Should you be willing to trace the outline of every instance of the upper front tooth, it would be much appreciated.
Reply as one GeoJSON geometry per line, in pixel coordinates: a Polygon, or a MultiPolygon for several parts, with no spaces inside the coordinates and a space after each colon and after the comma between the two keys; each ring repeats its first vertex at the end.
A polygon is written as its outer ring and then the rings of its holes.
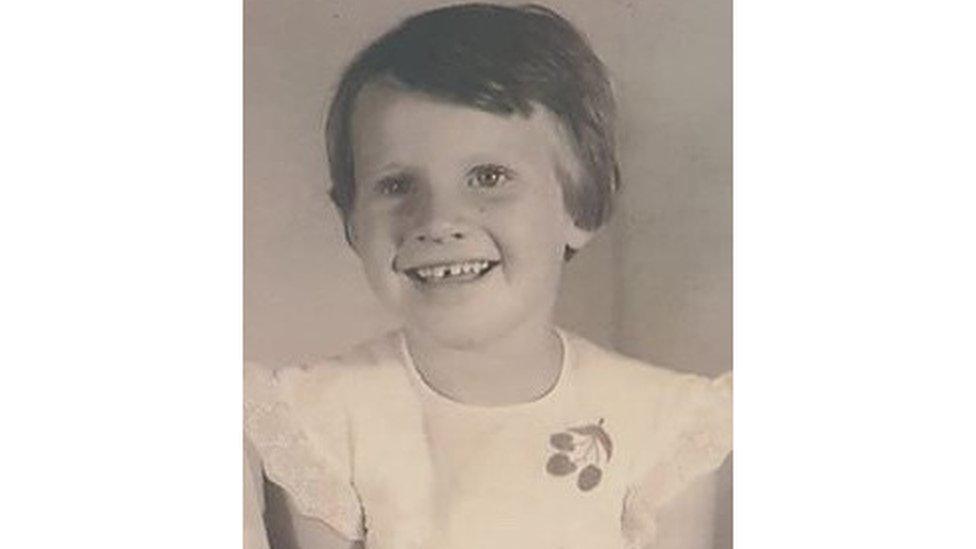
{"type": "Polygon", "coordinates": [[[442,278],[447,275],[456,276],[462,274],[476,274],[487,269],[490,263],[488,260],[476,260],[450,264],[434,265],[419,268],[415,271],[421,278],[442,278]]]}

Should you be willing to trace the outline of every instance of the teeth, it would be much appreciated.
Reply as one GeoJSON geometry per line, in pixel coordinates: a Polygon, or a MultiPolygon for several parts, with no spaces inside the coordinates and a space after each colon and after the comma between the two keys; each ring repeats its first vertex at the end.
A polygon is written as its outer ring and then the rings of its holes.
{"type": "Polygon", "coordinates": [[[441,279],[447,276],[456,276],[472,274],[479,274],[488,268],[489,262],[485,260],[477,260],[475,261],[470,261],[430,266],[419,268],[415,271],[418,276],[423,279],[441,279]]]}

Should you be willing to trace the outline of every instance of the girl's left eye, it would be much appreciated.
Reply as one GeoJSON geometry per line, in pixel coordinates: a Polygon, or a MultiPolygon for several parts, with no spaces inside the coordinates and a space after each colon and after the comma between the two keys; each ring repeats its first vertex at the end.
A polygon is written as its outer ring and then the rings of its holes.
{"type": "Polygon", "coordinates": [[[504,167],[493,165],[486,165],[484,166],[479,166],[472,170],[468,179],[468,185],[472,187],[491,189],[505,184],[511,179],[512,175],[510,171],[504,167]]]}

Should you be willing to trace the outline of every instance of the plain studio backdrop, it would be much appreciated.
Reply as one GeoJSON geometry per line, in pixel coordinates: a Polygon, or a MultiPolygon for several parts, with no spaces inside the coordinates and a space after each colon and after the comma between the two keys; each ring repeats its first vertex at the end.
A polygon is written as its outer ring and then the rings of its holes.
{"type": "MultiPolygon", "coordinates": [[[[723,0],[563,0],[547,3],[582,30],[608,68],[619,105],[618,153],[624,187],[612,222],[567,266],[558,315],[560,325],[625,354],[670,368],[713,376],[732,367],[731,1],[723,0]]],[[[249,0],[245,1],[244,156],[245,357],[250,360],[278,363],[331,355],[394,326],[396,321],[383,311],[368,288],[355,256],[345,243],[340,220],[327,197],[329,182],[323,136],[324,114],[340,72],[360,48],[405,17],[446,2],[390,0],[249,0]]],[[[725,470],[718,508],[716,547],[731,547],[730,483],[725,470]]]]}

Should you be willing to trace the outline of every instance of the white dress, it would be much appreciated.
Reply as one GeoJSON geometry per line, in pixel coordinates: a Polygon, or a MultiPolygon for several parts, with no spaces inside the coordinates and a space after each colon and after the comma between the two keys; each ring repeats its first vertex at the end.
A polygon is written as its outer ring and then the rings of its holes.
{"type": "Polygon", "coordinates": [[[579,337],[563,333],[563,368],[555,388],[537,401],[513,406],[485,407],[461,404],[436,393],[420,378],[408,355],[402,334],[392,333],[333,360],[273,372],[252,364],[245,375],[245,433],[259,455],[264,474],[288,492],[302,514],[322,521],[350,540],[365,539],[368,549],[471,549],[507,547],[574,549],[645,547],[653,540],[657,511],[691,482],[719,467],[731,449],[731,374],[713,380],[650,366],[603,349],[579,337]]]}

